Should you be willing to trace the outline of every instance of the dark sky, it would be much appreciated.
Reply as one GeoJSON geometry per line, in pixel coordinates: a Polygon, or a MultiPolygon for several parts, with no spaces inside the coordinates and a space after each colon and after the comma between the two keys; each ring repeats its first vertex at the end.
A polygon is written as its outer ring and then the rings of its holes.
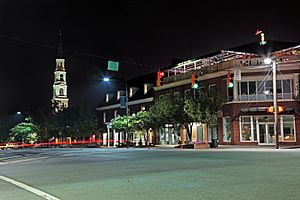
{"type": "Polygon", "coordinates": [[[120,72],[113,75],[116,77],[129,78],[152,71],[158,67],[169,66],[172,58],[188,58],[202,55],[219,50],[259,40],[254,34],[257,29],[262,29],[265,33],[267,40],[292,41],[299,41],[300,31],[300,17],[297,5],[292,1],[283,1],[279,4],[274,1],[206,1],[155,1],[151,0],[135,1],[100,1],[28,0],[24,1],[14,0],[0,0],[0,113],[8,113],[23,109],[37,101],[50,102],[52,95],[53,74],[55,67],[55,59],[57,55],[58,37],[59,28],[63,33],[63,45],[65,49],[66,66],[68,82],[68,94],[71,106],[86,104],[96,106],[103,98],[103,94],[110,89],[99,82],[99,79],[107,73],[106,68],[107,59],[112,59],[148,65],[137,65],[120,62],[120,72]]]}

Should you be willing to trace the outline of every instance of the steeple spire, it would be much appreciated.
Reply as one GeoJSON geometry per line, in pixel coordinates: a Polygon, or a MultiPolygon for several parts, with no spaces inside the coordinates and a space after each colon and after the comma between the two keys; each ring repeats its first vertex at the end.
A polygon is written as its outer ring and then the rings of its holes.
{"type": "Polygon", "coordinates": [[[63,31],[59,30],[59,39],[58,54],[58,58],[63,58],[63,53],[62,38],[62,32],[63,31]]]}

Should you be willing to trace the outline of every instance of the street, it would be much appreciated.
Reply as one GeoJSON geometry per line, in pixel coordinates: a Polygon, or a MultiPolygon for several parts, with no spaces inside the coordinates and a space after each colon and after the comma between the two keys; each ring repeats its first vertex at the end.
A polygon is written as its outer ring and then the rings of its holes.
{"type": "Polygon", "coordinates": [[[98,148],[92,149],[58,149],[38,149],[6,150],[0,151],[0,199],[20,199],[24,200],[47,199],[76,200],[110,199],[135,200],[144,199],[148,200],[186,199],[190,200],[197,199],[213,200],[218,199],[245,200],[264,200],[269,199],[276,200],[289,199],[287,200],[299,199],[300,193],[299,189],[300,183],[300,149],[275,150],[271,149],[220,149],[198,150],[168,149],[147,148],[139,149],[130,148],[126,149],[98,148]]]}

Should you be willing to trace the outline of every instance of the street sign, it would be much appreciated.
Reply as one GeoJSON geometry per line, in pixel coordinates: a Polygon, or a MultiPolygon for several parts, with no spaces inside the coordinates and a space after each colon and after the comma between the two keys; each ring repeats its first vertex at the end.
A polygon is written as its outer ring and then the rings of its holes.
{"type": "Polygon", "coordinates": [[[126,96],[120,96],[120,107],[122,108],[126,108],[126,96]]]}
{"type": "Polygon", "coordinates": [[[241,79],[241,70],[239,69],[234,69],[234,80],[240,81],[241,79]]]}
{"type": "Polygon", "coordinates": [[[119,62],[112,61],[108,61],[108,70],[113,71],[118,71],[119,66],[119,62]]]}

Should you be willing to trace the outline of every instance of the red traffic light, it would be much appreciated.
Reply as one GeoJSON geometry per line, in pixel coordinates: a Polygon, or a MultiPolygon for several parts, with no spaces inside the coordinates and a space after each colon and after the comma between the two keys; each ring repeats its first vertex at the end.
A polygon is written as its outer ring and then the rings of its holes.
{"type": "Polygon", "coordinates": [[[164,72],[160,71],[159,74],[160,78],[164,76],[164,72]]]}
{"type": "Polygon", "coordinates": [[[164,75],[164,72],[159,70],[157,72],[157,86],[161,86],[161,79],[164,75]]]}

